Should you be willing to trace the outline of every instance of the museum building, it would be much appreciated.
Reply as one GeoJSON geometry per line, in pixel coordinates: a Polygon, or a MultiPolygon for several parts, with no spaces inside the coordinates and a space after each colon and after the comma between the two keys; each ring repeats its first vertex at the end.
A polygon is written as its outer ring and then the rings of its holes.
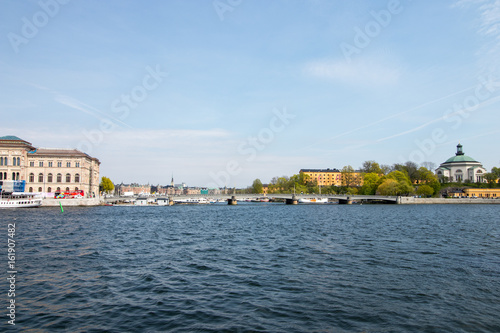
{"type": "Polygon", "coordinates": [[[463,146],[459,143],[457,146],[457,151],[455,155],[440,165],[436,170],[436,174],[441,182],[470,182],[481,183],[486,182],[483,177],[487,170],[483,167],[481,163],[463,153],[463,146]]]}
{"type": "Polygon", "coordinates": [[[56,193],[84,190],[84,197],[99,196],[99,171],[100,163],[98,159],[75,149],[43,148],[36,148],[31,143],[14,136],[2,136],[0,140],[0,180],[26,180],[25,190],[29,192],[45,193],[49,195],[56,193]]]}

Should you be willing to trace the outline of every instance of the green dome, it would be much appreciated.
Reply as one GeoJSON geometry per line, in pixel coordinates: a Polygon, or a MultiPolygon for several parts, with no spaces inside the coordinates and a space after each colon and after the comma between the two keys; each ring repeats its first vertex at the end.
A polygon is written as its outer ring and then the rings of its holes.
{"type": "Polygon", "coordinates": [[[456,155],[458,156],[454,156],[448,159],[445,163],[449,163],[464,162],[475,162],[479,163],[476,160],[468,156],[464,155],[456,155]]]}

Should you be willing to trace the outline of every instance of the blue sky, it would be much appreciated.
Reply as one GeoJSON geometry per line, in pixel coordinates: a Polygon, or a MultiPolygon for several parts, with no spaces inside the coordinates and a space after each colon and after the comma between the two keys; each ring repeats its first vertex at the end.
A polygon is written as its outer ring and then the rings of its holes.
{"type": "Polygon", "coordinates": [[[500,93],[500,1],[470,0],[428,1],[395,0],[383,1],[284,0],[112,1],[52,0],[30,1],[4,0],[0,2],[0,134],[18,136],[40,147],[78,148],[101,160],[101,176],[108,176],[116,183],[129,182],[169,184],[172,173],[176,181],[195,186],[248,186],[256,177],[267,183],[273,176],[296,174],[302,168],[341,168],[349,164],[358,169],[366,159],[388,164],[407,161],[440,163],[454,154],[458,142],[463,143],[465,153],[482,162],[487,169],[500,165],[498,150],[500,93]]]}

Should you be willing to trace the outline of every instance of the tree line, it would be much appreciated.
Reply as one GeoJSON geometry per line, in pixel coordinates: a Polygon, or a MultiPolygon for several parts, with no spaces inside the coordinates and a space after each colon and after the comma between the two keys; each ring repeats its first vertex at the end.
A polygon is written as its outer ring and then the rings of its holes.
{"type": "MultiPolygon", "coordinates": [[[[312,179],[307,175],[303,173],[296,174],[292,176],[273,177],[268,186],[268,193],[285,194],[295,193],[310,194],[332,194],[350,194],[373,195],[377,194],[390,196],[401,195],[417,195],[426,197],[438,195],[441,188],[466,184],[477,187],[498,187],[497,181],[500,177],[500,169],[495,167],[492,172],[484,175],[487,184],[467,183],[460,184],[452,183],[443,184],[443,179],[439,180],[433,171],[437,166],[431,162],[425,162],[420,165],[410,161],[402,164],[382,165],[372,160],[363,162],[364,163],[357,173],[351,165],[345,166],[340,170],[340,179],[341,185],[323,186],[319,187],[317,181],[312,179]]],[[[247,190],[250,193],[263,193],[263,185],[260,179],[256,179],[247,190]]]]}

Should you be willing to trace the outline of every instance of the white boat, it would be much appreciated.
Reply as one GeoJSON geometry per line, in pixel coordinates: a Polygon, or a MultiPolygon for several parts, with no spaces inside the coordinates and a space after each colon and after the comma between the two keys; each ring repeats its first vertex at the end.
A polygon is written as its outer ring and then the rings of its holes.
{"type": "Polygon", "coordinates": [[[43,199],[36,194],[32,193],[17,192],[9,193],[1,193],[0,200],[0,209],[5,208],[33,208],[41,206],[43,199]]]}
{"type": "Polygon", "coordinates": [[[174,202],[176,204],[207,204],[211,203],[205,198],[185,198],[183,199],[175,199],[174,202]]]}
{"type": "Polygon", "coordinates": [[[299,201],[299,203],[310,203],[319,204],[328,203],[328,198],[300,198],[299,201]]]}

